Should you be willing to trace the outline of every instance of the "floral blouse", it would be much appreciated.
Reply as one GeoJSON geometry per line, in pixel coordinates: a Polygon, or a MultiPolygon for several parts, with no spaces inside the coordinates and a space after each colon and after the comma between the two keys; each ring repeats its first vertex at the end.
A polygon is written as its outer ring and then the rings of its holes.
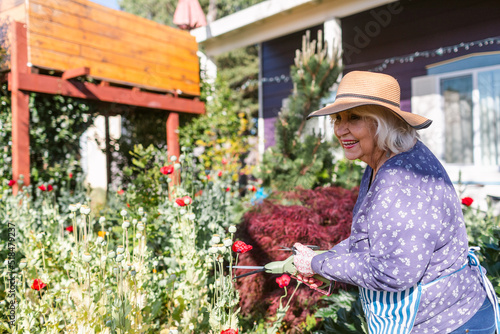
{"type": "Polygon", "coordinates": [[[312,270],[329,279],[373,290],[398,291],[405,290],[420,282],[424,288],[412,333],[449,333],[464,324],[478,311],[486,296],[477,268],[468,266],[451,276],[444,277],[462,268],[467,261],[468,241],[460,202],[453,186],[444,168],[438,160],[422,142],[418,141],[411,150],[394,156],[384,163],[370,186],[372,169],[367,167],[361,183],[359,196],[353,211],[353,221],[350,237],[328,251],[312,258],[312,270]]]}

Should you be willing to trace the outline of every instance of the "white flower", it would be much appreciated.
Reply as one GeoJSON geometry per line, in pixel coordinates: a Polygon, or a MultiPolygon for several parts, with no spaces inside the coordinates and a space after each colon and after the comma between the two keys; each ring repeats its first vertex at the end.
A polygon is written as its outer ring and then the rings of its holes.
{"type": "Polygon", "coordinates": [[[123,217],[127,216],[127,211],[124,209],[120,211],[120,215],[123,217]]]}
{"type": "Polygon", "coordinates": [[[102,215],[99,219],[99,223],[101,223],[101,224],[105,222],[106,220],[107,219],[103,216],[102,215]]]}
{"type": "Polygon", "coordinates": [[[145,217],[144,217],[140,220],[144,223],[146,223],[147,222],[147,218],[145,217]]]}
{"type": "Polygon", "coordinates": [[[190,204],[192,200],[190,199],[192,198],[186,198],[185,197],[184,202],[186,205],[190,204]]]}
{"type": "Polygon", "coordinates": [[[137,219],[133,219],[132,222],[133,225],[135,226],[137,223],[138,222],[137,219]]]}
{"type": "Polygon", "coordinates": [[[102,247],[103,245],[103,247],[107,245],[107,241],[105,240],[103,240],[101,244],[102,247]]]}
{"type": "Polygon", "coordinates": [[[153,266],[157,267],[156,266],[158,265],[158,261],[156,260],[153,261],[153,266]]]}
{"type": "Polygon", "coordinates": [[[145,227],[143,223],[141,222],[137,224],[137,228],[139,231],[143,231],[145,227]]]}
{"type": "Polygon", "coordinates": [[[179,163],[175,163],[174,166],[175,171],[176,170],[180,170],[181,168],[181,164],[179,163]]]}
{"type": "Polygon", "coordinates": [[[71,204],[69,205],[69,209],[71,212],[75,212],[77,209],[76,205],[75,204],[71,204]]]}
{"type": "Polygon", "coordinates": [[[101,243],[105,240],[100,236],[99,235],[96,239],[95,243],[96,243],[98,246],[103,244],[101,243]]]}
{"type": "Polygon", "coordinates": [[[181,216],[187,213],[187,211],[183,208],[182,207],[179,211],[179,212],[181,216]]]}
{"type": "Polygon", "coordinates": [[[220,241],[221,240],[219,235],[215,234],[213,235],[211,240],[213,244],[218,244],[220,241]]]}
{"type": "Polygon", "coordinates": [[[82,257],[83,261],[87,263],[89,263],[91,261],[92,257],[88,252],[87,252],[83,254],[82,257]]]}
{"type": "Polygon", "coordinates": [[[124,229],[128,229],[128,228],[130,225],[129,221],[127,220],[125,220],[122,224],[122,228],[124,229]]]}
{"type": "Polygon", "coordinates": [[[189,325],[189,330],[192,330],[190,331],[194,330],[194,326],[191,322],[189,325]]]}
{"type": "Polygon", "coordinates": [[[232,225],[231,225],[228,230],[230,233],[235,233],[237,229],[236,230],[236,226],[232,225]]]}
{"type": "Polygon", "coordinates": [[[138,232],[137,234],[136,232],[136,238],[139,239],[142,237],[142,234],[138,232]]]}
{"type": "Polygon", "coordinates": [[[191,221],[195,220],[196,216],[194,213],[190,213],[186,216],[189,220],[193,220],[191,221]]]}
{"type": "Polygon", "coordinates": [[[177,160],[177,157],[174,155],[173,154],[170,158],[171,161],[173,162],[177,160]]]}
{"type": "Polygon", "coordinates": [[[224,246],[228,247],[232,246],[232,239],[230,238],[225,238],[223,242],[224,246]]]}
{"type": "Polygon", "coordinates": [[[139,215],[141,215],[142,216],[144,212],[144,211],[143,207],[139,207],[138,211],[139,215]]]}
{"type": "Polygon", "coordinates": [[[43,237],[44,233],[44,232],[40,233],[36,235],[36,240],[40,241],[43,237]]]}
{"type": "Polygon", "coordinates": [[[82,204],[78,202],[76,205],[75,204],[77,210],[81,208],[80,207],[82,206],[82,204]]]}
{"type": "Polygon", "coordinates": [[[84,215],[88,215],[89,214],[91,210],[88,206],[84,205],[83,204],[80,208],[80,213],[84,215]]]}

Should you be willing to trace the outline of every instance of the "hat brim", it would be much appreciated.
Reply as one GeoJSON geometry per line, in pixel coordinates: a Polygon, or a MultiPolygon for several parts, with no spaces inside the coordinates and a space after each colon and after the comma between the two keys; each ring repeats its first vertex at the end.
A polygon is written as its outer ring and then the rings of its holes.
{"type": "Polygon", "coordinates": [[[324,116],[334,114],[357,107],[367,105],[375,105],[383,107],[394,113],[397,116],[406,123],[417,130],[426,128],[430,126],[432,122],[432,120],[417,114],[403,111],[391,104],[378,101],[376,103],[369,101],[364,101],[357,98],[343,98],[336,100],[331,104],[319,110],[313,112],[307,116],[307,119],[314,117],[324,116]]]}

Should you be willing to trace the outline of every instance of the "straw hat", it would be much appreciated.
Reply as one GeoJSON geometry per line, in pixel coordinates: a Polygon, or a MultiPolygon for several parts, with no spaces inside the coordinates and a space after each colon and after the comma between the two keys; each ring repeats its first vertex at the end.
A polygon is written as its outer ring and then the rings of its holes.
{"type": "Polygon", "coordinates": [[[307,119],[318,116],[323,116],[338,113],[356,107],[364,105],[376,105],[384,107],[398,116],[412,127],[416,129],[423,129],[428,127],[433,121],[420,115],[400,110],[400,87],[396,79],[389,75],[378,73],[363,71],[352,71],[344,76],[339,85],[335,101],[331,104],[310,114],[307,119]]]}

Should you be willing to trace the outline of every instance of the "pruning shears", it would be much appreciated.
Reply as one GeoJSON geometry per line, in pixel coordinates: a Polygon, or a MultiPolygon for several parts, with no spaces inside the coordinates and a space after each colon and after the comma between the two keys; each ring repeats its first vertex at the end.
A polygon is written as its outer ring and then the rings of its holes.
{"type": "MultiPolygon", "coordinates": [[[[240,269],[253,270],[253,271],[234,277],[235,279],[255,274],[260,272],[264,272],[272,274],[290,274],[292,278],[297,279],[296,274],[297,276],[298,272],[294,264],[294,255],[292,255],[285,260],[279,261],[274,261],[267,264],[263,266],[232,266],[233,269],[240,269]]],[[[303,281],[300,281],[305,284],[309,287],[325,295],[331,295],[331,281],[317,274],[313,276],[314,279],[322,281],[324,284],[318,287],[315,287],[303,281]]],[[[290,250],[296,253],[295,249],[285,248],[280,249],[283,250],[290,250]]],[[[315,251],[318,255],[326,251],[316,250],[315,251]]],[[[317,249],[317,246],[307,246],[313,249],[317,249]]]]}

